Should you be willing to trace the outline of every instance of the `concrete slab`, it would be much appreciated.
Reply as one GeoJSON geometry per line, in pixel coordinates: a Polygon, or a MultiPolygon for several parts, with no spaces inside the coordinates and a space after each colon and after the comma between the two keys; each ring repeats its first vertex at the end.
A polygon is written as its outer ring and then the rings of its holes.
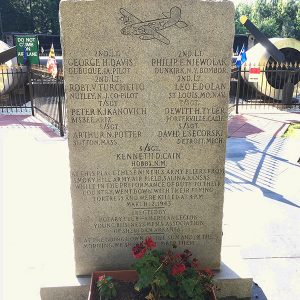
{"type": "Polygon", "coordinates": [[[300,280],[298,259],[300,254],[299,232],[300,224],[299,212],[300,204],[300,188],[297,180],[300,176],[300,167],[297,161],[300,155],[300,144],[294,140],[280,137],[291,119],[299,120],[299,114],[291,114],[282,113],[278,114],[258,114],[251,117],[253,121],[263,118],[274,120],[262,129],[266,131],[253,136],[244,138],[228,138],[227,147],[225,197],[223,246],[241,246],[241,254],[248,268],[254,279],[260,286],[267,299],[298,299],[300,295],[299,289],[295,287],[295,282],[300,280]]]}
{"type": "Polygon", "coordinates": [[[66,140],[62,139],[54,141],[48,138],[47,143],[36,140],[36,134],[44,132],[40,129],[31,132],[22,126],[17,128],[10,127],[2,128],[1,142],[2,150],[1,174],[3,205],[2,215],[3,225],[2,243],[3,247],[3,299],[15,299],[16,278],[23,278],[18,280],[18,289],[22,291],[23,299],[39,299],[39,289],[52,274],[58,281],[62,273],[57,271],[63,266],[69,270],[68,264],[72,264],[72,223],[68,179],[69,179],[66,140]],[[53,273],[49,272],[53,265],[53,273]]]}
{"type": "MultiPolygon", "coordinates": [[[[300,258],[295,258],[291,259],[285,258],[275,258],[271,259],[251,259],[246,261],[251,274],[254,274],[254,281],[258,282],[263,291],[267,300],[295,300],[300,298],[300,287],[299,283],[300,265],[300,258]]],[[[257,298],[260,300],[262,298],[257,298]]]]}
{"type": "Polygon", "coordinates": [[[250,299],[253,282],[252,277],[248,271],[246,266],[240,255],[240,247],[222,247],[221,258],[222,256],[222,262],[220,271],[216,273],[215,278],[216,284],[218,288],[217,295],[217,299],[223,299],[227,297],[235,297],[238,299],[250,299]]]}
{"type": "Polygon", "coordinates": [[[87,300],[87,298],[89,290],[89,285],[84,285],[86,286],[80,286],[62,287],[58,288],[54,287],[44,288],[41,289],[41,300],[87,300]]]}
{"type": "MultiPolygon", "coordinates": [[[[36,300],[41,298],[40,287],[61,286],[78,286],[82,284],[82,280],[75,277],[71,205],[69,182],[68,149],[66,140],[59,137],[48,137],[39,126],[30,129],[20,126],[11,125],[2,127],[0,123],[0,184],[2,209],[3,281],[2,297],[6,300],[15,300],[16,276],[22,279],[17,282],[18,288],[22,293],[24,299],[36,300]]],[[[298,141],[276,137],[271,132],[263,132],[253,137],[228,139],[223,229],[223,247],[238,249],[245,264],[245,268],[262,289],[256,289],[260,299],[279,300],[300,298],[299,284],[300,280],[299,216],[300,196],[300,167],[298,163],[300,146],[298,141]]],[[[281,121],[295,120],[300,114],[280,114],[281,121]]],[[[279,119],[279,115],[267,114],[263,117],[279,119]]]]}

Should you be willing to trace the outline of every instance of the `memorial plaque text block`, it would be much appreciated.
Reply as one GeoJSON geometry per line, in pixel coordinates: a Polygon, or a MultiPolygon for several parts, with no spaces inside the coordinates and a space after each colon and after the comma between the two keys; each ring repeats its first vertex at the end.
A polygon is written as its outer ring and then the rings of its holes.
{"type": "Polygon", "coordinates": [[[68,122],[76,264],[77,274],[89,274],[95,270],[129,268],[132,262],[130,247],[151,234],[160,248],[169,248],[174,241],[182,249],[190,249],[200,260],[203,267],[219,268],[222,228],[225,147],[226,141],[227,107],[232,49],[234,8],[232,2],[173,1],[172,0],[108,1],[62,1],[60,6],[66,96],[68,107],[68,122]]]}

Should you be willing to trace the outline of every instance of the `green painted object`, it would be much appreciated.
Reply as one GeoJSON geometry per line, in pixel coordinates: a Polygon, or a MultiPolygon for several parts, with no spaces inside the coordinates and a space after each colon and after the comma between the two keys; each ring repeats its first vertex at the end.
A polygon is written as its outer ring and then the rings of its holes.
{"type": "Polygon", "coordinates": [[[15,39],[17,51],[17,60],[19,64],[26,64],[26,58],[24,63],[24,48],[26,49],[27,57],[27,63],[31,64],[39,64],[39,63],[38,40],[36,36],[33,36],[26,35],[22,36],[16,36],[15,39]]]}

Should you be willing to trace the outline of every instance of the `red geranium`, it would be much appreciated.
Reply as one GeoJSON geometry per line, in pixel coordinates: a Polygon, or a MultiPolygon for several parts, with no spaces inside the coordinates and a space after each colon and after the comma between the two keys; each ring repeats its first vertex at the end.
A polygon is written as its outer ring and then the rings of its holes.
{"type": "Polygon", "coordinates": [[[147,249],[151,250],[155,248],[156,246],[156,244],[153,240],[151,236],[150,236],[146,238],[144,242],[146,246],[147,249]]]}
{"type": "Polygon", "coordinates": [[[180,274],[184,272],[186,268],[184,264],[175,264],[172,269],[171,274],[174,276],[180,274]]]}
{"type": "Polygon", "coordinates": [[[198,260],[197,260],[195,257],[192,261],[191,265],[193,269],[194,268],[195,270],[199,270],[200,269],[200,265],[198,260]]]}
{"type": "Polygon", "coordinates": [[[210,276],[214,276],[214,272],[209,268],[207,268],[204,270],[207,275],[210,276]]]}
{"type": "Polygon", "coordinates": [[[145,254],[147,249],[145,247],[143,243],[138,243],[140,244],[136,244],[132,249],[132,253],[134,257],[138,259],[142,258],[145,254]]]}
{"type": "Polygon", "coordinates": [[[198,260],[192,257],[192,253],[187,249],[182,252],[176,253],[172,250],[157,251],[156,244],[151,236],[146,236],[143,241],[135,245],[132,249],[133,256],[138,259],[134,261],[133,268],[138,272],[138,279],[134,287],[136,291],[148,291],[147,299],[159,299],[161,294],[165,293],[175,299],[182,298],[186,296],[190,299],[208,299],[210,294],[214,288],[213,275],[212,270],[200,268],[200,264],[198,260]],[[192,284],[189,283],[197,283],[197,288],[192,284]]]}

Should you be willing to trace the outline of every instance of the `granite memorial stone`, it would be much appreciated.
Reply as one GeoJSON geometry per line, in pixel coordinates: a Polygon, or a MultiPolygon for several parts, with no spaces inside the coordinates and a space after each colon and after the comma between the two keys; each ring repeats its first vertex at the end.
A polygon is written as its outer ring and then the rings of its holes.
{"type": "Polygon", "coordinates": [[[230,2],[216,2],[172,0],[135,1],[127,0],[76,1],[62,0],[60,6],[66,96],[67,100],[70,159],[76,269],[78,275],[89,274],[93,271],[130,268],[132,261],[130,247],[151,234],[160,248],[169,248],[174,241],[182,249],[190,249],[200,260],[202,266],[218,269],[220,265],[224,185],[224,168],[227,126],[227,107],[234,26],[234,5],[230,2]]]}

